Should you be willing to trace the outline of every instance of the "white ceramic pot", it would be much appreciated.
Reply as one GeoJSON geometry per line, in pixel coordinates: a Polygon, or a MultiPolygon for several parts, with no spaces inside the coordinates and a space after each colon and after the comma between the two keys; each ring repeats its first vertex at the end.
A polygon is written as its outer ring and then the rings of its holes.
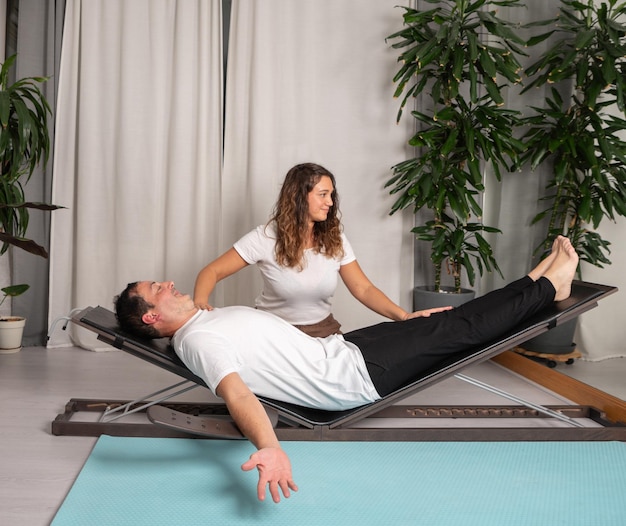
{"type": "Polygon", "coordinates": [[[7,316],[3,317],[0,317],[0,354],[8,354],[20,351],[22,344],[22,338],[23,330],[25,325],[26,319],[22,317],[12,316],[7,316]]]}

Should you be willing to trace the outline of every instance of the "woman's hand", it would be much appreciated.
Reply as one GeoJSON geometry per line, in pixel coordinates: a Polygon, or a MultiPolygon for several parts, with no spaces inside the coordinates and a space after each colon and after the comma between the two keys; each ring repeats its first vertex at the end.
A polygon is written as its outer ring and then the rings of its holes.
{"type": "Polygon", "coordinates": [[[416,311],[408,314],[404,319],[406,320],[421,317],[428,317],[432,314],[441,312],[453,309],[453,306],[445,306],[443,307],[439,307],[423,310],[416,311]]]}

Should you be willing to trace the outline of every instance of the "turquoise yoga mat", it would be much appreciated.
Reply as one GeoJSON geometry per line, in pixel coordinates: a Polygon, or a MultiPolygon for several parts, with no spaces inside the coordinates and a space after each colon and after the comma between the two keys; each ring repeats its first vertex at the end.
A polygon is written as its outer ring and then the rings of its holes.
{"type": "Polygon", "coordinates": [[[626,444],[615,442],[464,442],[283,442],[283,446],[290,456],[299,492],[275,505],[269,497],[265,502],[256,501],[256,472],[241,472],[240,466],[254,450],[248,441],[112,437],[102,435],[54,519],[51,526],[196,525],[351,525],[558,526],[626,525],[626,444]]]}

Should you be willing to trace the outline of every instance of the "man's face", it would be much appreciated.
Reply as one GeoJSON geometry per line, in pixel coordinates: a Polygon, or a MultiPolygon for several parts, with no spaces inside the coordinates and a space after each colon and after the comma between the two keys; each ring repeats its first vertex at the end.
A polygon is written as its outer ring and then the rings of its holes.
{"type": "Polygon", "coordinates": [[[154,310],[164,315],[187,311],[195,308],[192,298],[187,294],[182,294],[176,290],[172,281],[164,282],[157,282],[143,281],[137,284],[137,292],[149,303],[154,305],[154,310]]]}

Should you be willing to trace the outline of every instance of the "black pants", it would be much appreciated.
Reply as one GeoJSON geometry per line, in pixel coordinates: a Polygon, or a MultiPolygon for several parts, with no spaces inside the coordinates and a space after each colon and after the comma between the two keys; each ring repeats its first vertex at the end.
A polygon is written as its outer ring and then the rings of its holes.
{"type": "Polygon", "coordinates": [[[554,300],[555,290],[550,281],[543,277],[536,281],[527,276],[502,288],[491,292],[451,310],[401,322],[386,322],[344,334],[344,338],[358,346],[363,355],[371,378],[379,394],[385,396],[417,379],[423,374],[454,355],[494,340],[525,319],[551,304],[554,300]]]}

